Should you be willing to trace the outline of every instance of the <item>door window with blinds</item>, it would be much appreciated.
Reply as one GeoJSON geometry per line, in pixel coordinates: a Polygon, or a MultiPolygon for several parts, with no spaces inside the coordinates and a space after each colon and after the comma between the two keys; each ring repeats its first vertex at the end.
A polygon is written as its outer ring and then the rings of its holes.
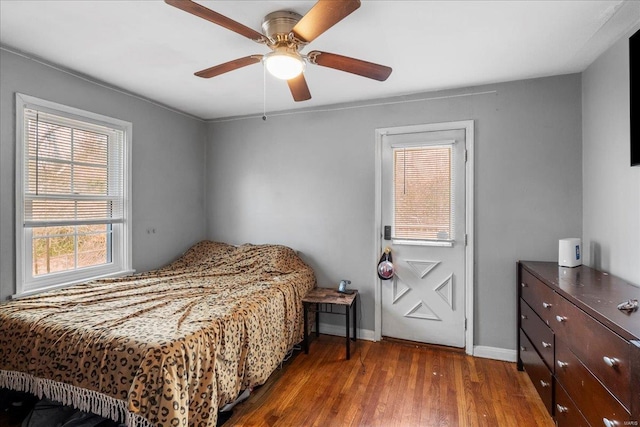
{"type": "Polygon", "coordinates": [[[18,249],[19,294],[109,275],[123,274],[131,270],[130,254],[129,193],[128,141],[132,124],[22,95],[17,95],[18,145],[17,166],[17,243],[18,249]]]}
{"type": "Polygon", "coordinates": [[[405,146],[393,147],[393,170],[394,232],[393,239],[395,244],[429,244],[443,246],[452,246],[454,238],[455,211],[454,205],[453,142],[435,145],[405,146]]]}

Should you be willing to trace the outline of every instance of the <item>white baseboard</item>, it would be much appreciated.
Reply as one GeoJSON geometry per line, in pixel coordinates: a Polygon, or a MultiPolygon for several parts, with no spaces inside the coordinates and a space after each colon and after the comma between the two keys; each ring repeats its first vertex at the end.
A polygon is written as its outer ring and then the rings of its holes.
{"type": "MultiPolygon", "coordinates": [[[[492,359],[509,362],[517,362],[517,354],[516,350],[485,346],[474,346],[473,356],[475,357],[492,359]]],[[[345,325],[326,324],[321,322],[320,325],[320,333],[322,334],[345,337],[345,325]]],[[[363,329],[358,328],[358,334],[357,339],[372,341],[375,341],[375,335],[373,330],[363,329]]]]}
{"type": "MultiPolygon", "coordinates": [[[[327,324],[320,322],[320,333],[329,335],[345,337],[345,325],[327,324]]],[[[359,339],[371,341],[375,341],[374,336],[374,331],[365,329],[357,328],[357,339],[359,339]]],[[[350,333],[352,333],[352,326],[350,326],[350,333]]]]}
{"type": "Polygon", "coordinates": [[[473,355],[475,357],[492,359],[510,362],[517,362],[517,354],[516,350],[500,348],[485,346],[474,346],[473,355]]]}

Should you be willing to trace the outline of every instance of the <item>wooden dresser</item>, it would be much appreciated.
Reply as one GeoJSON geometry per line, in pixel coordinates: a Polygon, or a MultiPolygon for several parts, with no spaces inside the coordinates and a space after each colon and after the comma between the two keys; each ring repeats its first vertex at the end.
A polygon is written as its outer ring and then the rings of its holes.
{"type": "Polygon", "coordinates": [[[559,427],[609,427],[640,426],[640,310],[628,314],[617,309],[618,304],[631,298],[640,299],[640,289],[614,276],[583,266],[571,268],[559,267],[557,263],[521,261],[518,266],[518,369],[526,371],[550,413],[559,427]]]}

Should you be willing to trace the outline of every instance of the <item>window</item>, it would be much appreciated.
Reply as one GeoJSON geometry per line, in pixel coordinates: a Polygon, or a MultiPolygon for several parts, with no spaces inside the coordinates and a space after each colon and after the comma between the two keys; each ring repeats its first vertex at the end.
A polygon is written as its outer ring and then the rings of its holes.
{"type": "Polygon", "coordinates": [[[427,145],[423,146],[393,148],[394,178],[394,239],[412,241],[416,240],[450,242],[453,238],[454,212],[452,162],[452,145],[427,145]]]}
{"type": "Polygon", "coordinates": [[[16,94],[17,119],[16,206],[16,248],[18,295],[25,294],[100,277],[125,274],[131,272],[130,239],[129,164],[131,124],[24,95],[16,94]]]}

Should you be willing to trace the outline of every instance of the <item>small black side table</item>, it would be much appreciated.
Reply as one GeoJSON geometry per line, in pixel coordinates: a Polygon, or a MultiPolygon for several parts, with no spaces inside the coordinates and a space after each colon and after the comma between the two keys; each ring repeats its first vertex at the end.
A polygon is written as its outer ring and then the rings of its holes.
{"type": "Polygon", "coordinates": [[[319,336],[319,314],[324,313],[344,315],[346,320],[346,359],[350,360],[350,340],[356,341],[357,337],[357,310],[355,302],[358,295],[358,290],[349,290],[354,293],[349,294],[339,293],[336,289],[328,288],[315,288],[308,292],[306,296],[302,298],[304,309],[304,344],[305,354],[308,354],[309,346],[309,342],[308,338],[309,332],[309,322],[308,315],[310,311],[315,312],[316,330],[316,336],[319,336]],[[349,316],[351,310],[353,314],[353,336],[350,338],[350,321],[349,316]],[[333,311],[333,305],[344,306],[346,312],[333,311]]]}

